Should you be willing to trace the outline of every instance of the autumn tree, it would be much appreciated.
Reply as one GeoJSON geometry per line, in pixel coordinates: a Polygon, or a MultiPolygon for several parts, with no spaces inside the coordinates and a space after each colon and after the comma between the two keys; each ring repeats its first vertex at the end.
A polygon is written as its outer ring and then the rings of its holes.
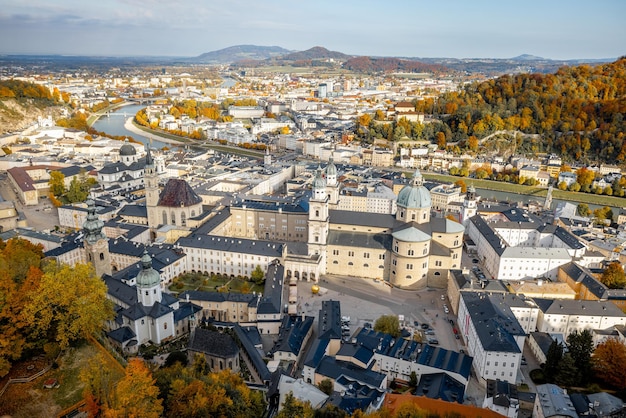
{"type": "Polygon", "coordinates": [[[400,336],[401,332],[398,317],[394,315],[383,315],[377,319],[374,325],[374,331],[380,332],[388,334],[395,338],[396,337],[400,336]]]}
{"type": "Polygon", "coordinates": [[[464,180],[460,179],[461,180],[457,180],[454,184],[456,187],[460,187],[461,189],[461,193],[466,193],[467,191],[467,186],[464,180]]]}
{"type": "Polygon", "coordinates": [[[162,400],[158,397],[159,391],[155,384],[155,380],[152,375],[149,369],[141,359],[133,358],[129,362],[126,368],[125,375],[118,383],[113,394],[111,405],[103,410],[105,418],[161,418],[163,411],[162,400]]]}
{"type": "Polygon", "coordinates": [[[66,191],[65,184],[65,176],[62,172],[58,171],[51,171],[50,174],[49,185],[51,193],[56,197],[64,195],[66,191]]]}
{"type": "Polygon", "coordinates": [[[92,416],[97,416],[104,409],[108,408],[112,405],[115,385],[124,375],[118,370],[104,366],[110,364],[101,352],[88,361],[86,366],[80,370],[79,378],[84,386],[83,393],[83,399],[86,404],[85,412],[92,416]]]}
{"type": "Polygon", "coordinates": [[[112,304],[106,297],[107,291],[105,283],[97,277],[91,264],[77,264],[73,267],[64,264],[60,265],[53,261],[46,266],[38,288],[31,296],[23,311],[26,319],[32,326],[35,333],[41,337],[58,342],[61,348],[67,348],[72,341],[83,338],[96,332],[102,328],[104,321],[111,319],[114,315],[112,304]]]}
{"type": "Polygon", "coordinates": [[[41,245],[34,245],[29,241],[19,238],[13,238],[5,242],[0,240],[0,377],[6,375],[10,369],[12,362],[19,359],[24,351],[34,346],[31,337],[31,325],[23,313],[24,308],[32,294],[36,292],[40,285],[42,273],[40,266],[43,255],[41,245]]]}
{"type": "Polygon", "coordinates": [[[211,373],[203,356],[199,356],[192,368],[185,368],[179,362],[169,367],[159,369],[156,373],[156,379],[165,407],[164,416],[175,418],[214,416],[229,417],[262,416],[265,407],[260,392],[250,390],[241,377],[228,370],[217,373],[211,373]]]}
{"type": "Polygon", "coordinates": [[[289,392],[286,396],[280,411],[276,416],[276,418],[314,418],[314,411],[309,401],[304,402],[300,401],[293,396],[292,392],[289,392]]]}
{"type": "Polygon", "coordinates": [[[437,132],[435,139],[438,147],[440,148],[438,149],[445,149],[447,144],[445,133],[440,131],[441,132],[437,132]]]}
{"type": "Polygon", "coordinates": [[[620,390],[626,389],[626,344],[615,338],[608,338],[597,346],[593,355],[593,370],[598,378],[617,389],[620,390]]]}
{"type": "Polygon", "coordinates": [[[626,275],[622,266],[618,261],[609,264],[602,273],[600,277],[600,281],[604,284],[611,289],[623,289],[626,285],[626,275]]]}

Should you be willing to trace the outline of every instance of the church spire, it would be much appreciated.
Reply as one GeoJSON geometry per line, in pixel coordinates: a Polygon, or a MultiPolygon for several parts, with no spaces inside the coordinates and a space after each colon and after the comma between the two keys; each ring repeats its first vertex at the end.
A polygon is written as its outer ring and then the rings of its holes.
{"type": "Polygon", "coordinates": [[[95,203],[93,199],[90,199],[86,202],[88,207],[87,209],[88,213],[85,221],[83,225],[83,228],[85,232],[85,240],[92,244],[96,243],[99,239],[106,239],[106,236],[102,233],[102,229],[104,226],[104,222],[100,220],[96,212],[96,208],[95,203]]]}

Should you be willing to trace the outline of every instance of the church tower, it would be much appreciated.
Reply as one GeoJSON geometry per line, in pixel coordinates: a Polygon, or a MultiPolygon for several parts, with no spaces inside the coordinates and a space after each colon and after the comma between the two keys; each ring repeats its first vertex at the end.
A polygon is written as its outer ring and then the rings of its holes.
{"type": "Polygon", "coordinates": [[[476,191],[473,185],[470,185],[467,189],[466,195],[463,201],[463,204],[460,216],[460,220],[463,225],[466,229],[470,218],[476,215],[477,211],[477,206],[476,191]]]}
{"type": "Polygon", "coordinates": [[[154,229],[159,226],[157,209],[159,198],[159,192],[158,177],[155,164],[151,154],[150,146],[148,145],[145,159],[144,180],[148,224],[149,228],[154,229]]]}
{"type": "Polygon", "coordinates": [[[308,251],[310,255],[319,254],[325,259],[325,250],[329,227],[328,197],[326,193],[326,182],[322,175],[322,169],[318,166],[314,180],[313,179],[312,195],[309,201],[308,243],[308,251]]]}
{"type": "Polygon", "coordinates": [[[101,278],[104,274],[111,275],[111,263],[108,243],[108,239],[102,232],[104,222],[97,217],[95,203],[92,199],[87,200],[88,210],[88,214],[86,220],[83,225],[84,237],[83,245],[88,261],[94,266],[97,276],[101,278]]]}
{"type": "Polygon", "coordinates": [[[145,249],[141,259],[142,268],[136,277],[136,285],[138,300],[139,303],[146,307],[150,307],[162,300],[162,296],[160,275],[152,266],[152,258],[145,249]]]}
{"type": "Polygon", "coordinates": [[[329,163],[326,167],[326,188],[329,201],[329,205],[333,208],[337,207],[339,199],[339,185],[337,179],[337,169],[334,163],[333,154],[331,152],[329,163]]]}
{"type": "Polygon", "coordinates": [[[432,205],[430,193],[428,189],[423,184],[423,178],[419,169],[416,169],[409,185],[404,186],[398,194],[397,201],[397,206],[396,219],[403,222],[414,222],[421,224],[430,222],[431,209],[432,205]]]}

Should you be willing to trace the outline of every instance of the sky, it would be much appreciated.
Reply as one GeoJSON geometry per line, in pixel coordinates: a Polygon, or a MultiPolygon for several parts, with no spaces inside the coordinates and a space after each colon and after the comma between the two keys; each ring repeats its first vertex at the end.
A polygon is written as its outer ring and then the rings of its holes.
{"type": "Polygon", "coordinates": [[[190,57],[236,45],[280,46],[289,50],[301,51],[318,46],[352,55],[412,57],[486,58],[510,58],[525,54],[558,60],[615,58],[626,55],[626,0],[530,0],[522,1],[496,0],[388,0],[384,1],[366,0],[135,0],[0,0],[0,54],[54,54],[100,56],[165,56],[190,57]]]}

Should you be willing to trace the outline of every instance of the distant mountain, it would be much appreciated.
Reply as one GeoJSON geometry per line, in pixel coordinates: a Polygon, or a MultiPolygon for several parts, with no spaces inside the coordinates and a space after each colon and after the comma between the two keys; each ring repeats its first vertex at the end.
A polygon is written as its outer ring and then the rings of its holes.
{"type": "Polygon", "coordinates": [[[435,64],[425,63],[418,61],[398,58],[384,57],[373,58],[365,56],[359,56],[347,60],[344,64],[344,68],[353,71],[370,73],[371,72],[395,72],[399,71],[417,73],[441,73],[450,72],[450,69],[440,64],[435,64]]]}
{"type": "Polygon", "coordinates": [[[200,63],[221,64],[228,64],[239,61],[250,60],[263,60],[291,53],[291,51],[278,46],[237,45],[219,50],[205,53],[193,58],[189,58],[190,62],[200,63]]]}
{"type": "Polygon", "coordinates": [[[331,51],[323,47],[316,46],[307,50],[298,52],[293,52],[289,54],[282,56],[280,60],[289,61],[303,61],[308,60],[331,59],[342,61],[348,60],[351,56],[345,54],[340,52],[335,51],[331,51]]]}
{"type": "Polygon", "coordinates": [[[515,61],[541,61],[545,60],[544,58],[528,54],[523,54],[516,57],[510,59],[512,60],[515,61]]]}

